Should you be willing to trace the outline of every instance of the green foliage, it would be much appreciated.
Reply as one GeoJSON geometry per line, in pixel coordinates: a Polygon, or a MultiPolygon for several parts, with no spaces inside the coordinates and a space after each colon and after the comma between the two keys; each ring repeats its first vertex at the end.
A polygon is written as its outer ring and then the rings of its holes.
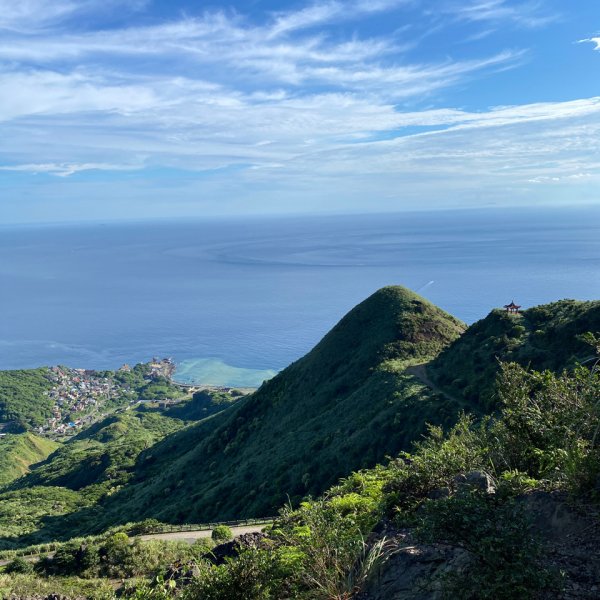
{"type": "Polygon", "coordinates": [[[531,525],[526,517],[521,505],[512,500],[504,501],[497,496],[472,491],[436,501],[428,501],[420,512],[418,534],[424,541],[449,544],[467,550],[471,557],[471,565],[465,573],[454,572],[446,582],[446,589],[451,598],[470,600],[526,600],[539,597],[539,593],[548,588],[553,581],[551,575],[540,562],[541,546],[532,533],[531,525]]]}
{"type": "Polygon", "coordinates": [[[103,580],[83,580],[76,578],[53,577],[42,578],[28,574],[7,574],[0,576],[0,598],[45,598],[49,596],[65,598],[85,598],[89,600],[114,600],[115,596],[113,587],[109,581],[103,580]]]}
{"type": "Polygon", "coordinates": [[[548,371],[542,373],[526,371],[517,365],[502,365],[499,381],[499,398],[502,404],[502,422],[497,428],[497,434],[503,446],[494,457],[499,469],[517,469],[539,479],[546,479],[566,485],[569,489],[579,492],[591,489],[600,473],[599,433],[600,429],[600,373],[579,366],[570,374],[556,375],[548,371]]]}
{"type": "Polygon", "coordinates": [[[29,574],[33,573],[34,569],[32,564],[23,558],[17,557],[5,566],[5,570],[4,568],[5,573],[14,574],[29,574]]]}
{"type": "Polygon", "coordinates": [[[36,564],[36,571],[46,576],[77,576],[81,578],[94,578],[103,577],[115,579],[120,578],[153,577],[165,571],[172,564],[189,562],[197,559],[207,551],[206,545],[191,546],[183,541],[150,540],[142,541],[138,538],[132,539],[124,532],[117,532],[105,536],[70,542],[59,545],[53,557],[47,557],[36,564]]]}
{"type": "Polygon", "coordinates": [[[510,315],[501,310],[494,310],[486,318],[475,323],[458,339],[444,350],[428,367],[428,372],[432,379],[451,394],[477,404],[483,410],[490,411],[499,407],[495,391],[495,380],[498,373],[500,362],[514,362],[528,368],[558,372],[588,358],[592,350],[594,337],[590,332],[600,332],[600,301],[580,302],[573,300],[565,300],[531,308],[518,315],[510,315]]]}
{"type": "Polygon", "coordinates": [[[485,426],[475,427],[473,417],[463,414],[446,436],[440,427],[430,427],[428,437],[415,445],[415,450],[412,454],[404,453],[390,463],[391,474],[385,489],[385,503],[388,510],[392,508],[398,513],[408,515],[426,499],[429,493],[438,488],[447,488],[456,474],[468,472],[489,464],[485,449],[485,426]]]}
{"type": "Polygon", "coordinates": [[[191,400],[177,405],[168,410],[165,414],[172,417],[193,421],[198,421],[218,413],[224,410],[238,401],[244,396],[234,390],[230,392],[209,390],[202,390],[194,393],[191,400]]]}
{"type": "Polygon", "coordinates": [[[0,540],[0,548],[12,548],[11,540],[19,536],[34,532],[41,528],[44,522],[48,522],[45,530],[47,539],[57,539],[63,536],[65,532],[61,525],[47,517],[65,515],[89,505],[86,501],[78,492],[58,487],[33,487],[7,492],[0,494],[0,530],[2,534],[2,540],[0,540]]]}
{"type": "Polygon", "coordinates": [[[308,495],[317,495],[338,479],[356,469],[370,467],[410,445],[425,430],[427,421],[446,425],[455,419],[458,405],[447,399],[441,399],[404,370],[407,365],[428,359],[461,333],[463,324],[404,288],[390,287],[379,291],[354,309],[305,357],[293,364],[250,396],[243,398],[227,410],[171,436],[142,454],[136,472],[136,484],[107,501],[107,519],[117,519],[117,515],[151,517],[166,521],[184,519],[193,521],[222,520],[273,514],[288,496],[295,504],[308,495]]]}
{"type": "Polygon", "coordinates": [[[0,423],[14,421],[30,426],[42,425],[52,414],[53,402],[46,393],[51,389],[52,385],[46,368],[26,370],[0,371],[0,423]]]}
{"type": "Polygon", "coordinates": [[[230,559],[223,565],[214,567],[202,563],[200,574],[185,591],[183,595],[183,600],[277,600],[291,596],[283,593],[288,587],[282,574],[280,562],[277,553],[258,550],[249,550],[242,553],[235,559],[230,559]]]}
{"type": "MultiPolygon", "coordinates": [[[[87,507],[94,506],[101,498],[112,495],[128,482],[139,454],[158,440],[182,427],[180,420],[142,411],[129,411],[121,415],[109,417],[63,444],[43,462],[37,464],[28,475],[12,483],[0,496],[0,528],[5,538],[38,532],[22,541],[28,544],[57,539],[93,531],[98,520],[98,511],[81,512],[87,507]],[[63,521],[44,518],[63,516],[63,521]],[[75,517],[66,516],[78,511],[75,517]]],[[[0,542],[0,548],[8,544],[0,542]]]]}
{"type": "Polygon", "coordinates": [[[283,511],[282,516],[282,523],[279,535],[288,548],[293,548],[296,559],[295,575],[300,588],[310,590],[310,597],[328,599],[344,600],[351,597],[354,592],[358,591],[361,578],[360,559],[365,551],[364,535],[369,531],[367,515],[372,516],[373,507],[357,500],[357,495],[353,494],[303,503],[297,511],[283,511]]]}
{"type": "Polygon", "coordinates": [[[212,541],[219,543],[225,542],[233,539],[233,534],[230,527],[226,525],[217,525],[213,530],[211,534],[212,541]]]}
{"type": "Polygon", "coordinates": [[[30,466],[40,462],[47,458],[52,452],[58,448],[58,444],[50,440],[36,436],[30,433],[22,433],[24,434],[8,435],[0,439],[0,487],[5,485],[25,474],[29,471],[30,466]]]}
{"type": "MultiPolygon", "coordinates": [[[[535,536],[522,502],[517,496],[547,485],[582,493],[591,492],[587,484],[596,478],[596,441],[600,420],[596,406],[600,397],[600,378],[596,372],[581,368],[559,374],[529,372],[515,364],[502,367],[498,385],[502,408],[497,416],[479,421],[464,414],[447,433],[434,426],[410,454],[404,453],[387,465],[353,473],[317,500],[305,500],[296,509],[285,507],[260,549],[250,549],[218,566],[199,561],[197,577],[179,593],[182,600],[218,600],[225,599],[272,600],[288,598],[319,600],[347,600],[357,593],[374,570],[382,567],[390,551],[385,538],[366,544],[380,519],[393,516],[414,529],[423,542],[448,544],[465,550],[469,568],[452,572],[442,581],[448,597],[469,600],[534,598],[555,595],[558,579],[544,567],[542,546],[535,536]],[[495,494],[485,494],[458,482],[456,476],[477,470],[493,473],[498,487],[495,494]],[[575,462],[563,458],[573,447],[579,448],[575,462]],[[448,491],[436,500],[431,499],[431,492],[442,487],[448,491]]],[[[167,600],[177,591],[159,577],[171,563],[200,559],[206,548],[157,541],[132,541],[123,532],[114,532],[103,538],[63,545],[53,558],[39,564],[45,574],[75,574],[86,577],[154,577],[154,585],[139,585],[129,598],[167,600]]]]}
{"type": "Polygon", "coordinates": [[[181,428],[181,422],[155,413],[147,413],[143,411],[130,411],[126,413],[109,417],[86,430],[64,444],[44,463],[40,465],[28,476],[14,485],[25,487],[41,485],[62,486],[75,490],[81,490],[93,484],[108,482],[113,489],[128,480],[131,469],[140,453],[165,436],[181,428]]]}
{"type": "Polygon", "coordinates": [[[162,576],[157,576],[151,583],[143,582],[140,585],[136,585],[133,592],[125,590],[126,596],[129,600],[171,600],[175,591],[177,586],[175,581],[173,579],[165,581],[162,576]]]}

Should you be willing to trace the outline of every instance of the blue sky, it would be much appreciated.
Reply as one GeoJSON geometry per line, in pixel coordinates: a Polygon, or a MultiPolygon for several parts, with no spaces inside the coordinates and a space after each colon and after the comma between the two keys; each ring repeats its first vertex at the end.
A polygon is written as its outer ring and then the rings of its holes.
{"type": "Polygon", "coordinates": [[[151,0],[0,0],[0,223],[312,212],[359,212],[520,205],[600,203],[600,2],[593,0],[333,0],[318,2],[278,2],[263,0],[227,3],[151,0]]]}

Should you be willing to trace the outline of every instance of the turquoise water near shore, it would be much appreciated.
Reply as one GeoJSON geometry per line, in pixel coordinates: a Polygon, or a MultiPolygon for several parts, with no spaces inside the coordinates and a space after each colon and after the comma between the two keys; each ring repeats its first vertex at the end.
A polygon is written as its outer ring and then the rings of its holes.
{"type": "Polygon", "coordinates": [[[263,382],[272,378],[278,373],[274,370],[258,370],[235,367],[228,365],[219,359],[206,358],[204,359],[187,359],[178,364],[173,379],[179,383],[190,384],[200,383],[212,386],[225,386],[247,388],[258,388],[263,382]]]}
{"type": "Polygon", "coordinates": [[[372,215],[236,219],[204,221],[21,227],[0,226],[0,368],[6,369],[58,364],[101,369],[161,356],[172,357],[179,366],[177,377],[191,382],[242,386],[256,384],[308,352],[347,311],[383,285],[403,284],[470,324],[513,299],[524,307],[565,298],[600,299],[600,206],[556,209],[493,209],[372,215]]]}

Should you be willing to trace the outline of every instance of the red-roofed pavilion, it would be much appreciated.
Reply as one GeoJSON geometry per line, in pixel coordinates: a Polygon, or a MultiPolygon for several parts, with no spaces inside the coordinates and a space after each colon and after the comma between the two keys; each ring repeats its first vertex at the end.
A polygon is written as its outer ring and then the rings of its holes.
{"type": "Polygon", "coordinates": [[[505,308],[507,313],[511,313],[515,314],[520,312],[519,311],[521,307],[520,305],[516,305],[513,300],[510,304],[504,305],[504,309],[505,308]]]}

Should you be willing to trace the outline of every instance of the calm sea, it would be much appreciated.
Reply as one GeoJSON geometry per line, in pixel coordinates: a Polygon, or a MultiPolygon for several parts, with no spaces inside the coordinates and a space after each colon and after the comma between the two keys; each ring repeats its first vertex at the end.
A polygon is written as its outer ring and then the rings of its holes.
{"type": "Polygon", "coordinates": [[[112,368],[158,356],[171,356],[179,365],[178,376],[181,380],[234,385],[254,385],[307,352],[349,309],[383,285],[404,284],[469,323],[485,316],[491,309],[514,300],[525,307],[565,298],[600,299],[600,207],[571,209],[453,211],[383,215],[198,221],[182,223],[15,227],[0,227],[0,369],[24,368],[61,363],[77,367],[112,368]]]}

